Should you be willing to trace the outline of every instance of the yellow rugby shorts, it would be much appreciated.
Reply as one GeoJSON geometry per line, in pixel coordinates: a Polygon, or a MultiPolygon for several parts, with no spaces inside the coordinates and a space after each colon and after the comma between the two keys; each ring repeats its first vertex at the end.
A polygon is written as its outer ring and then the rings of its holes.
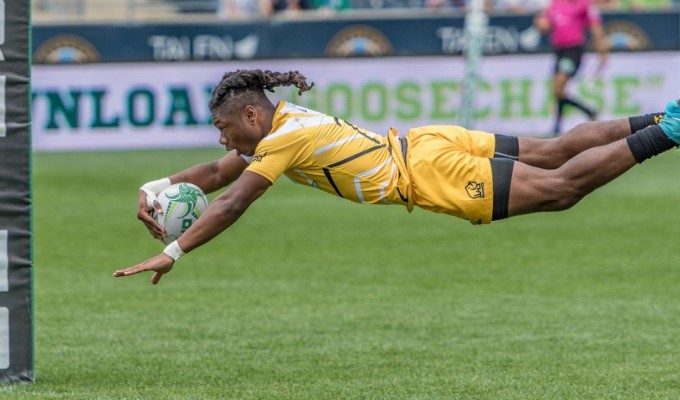
{"type": "Polygon", "coordinates": [[[487,224],[491,222],[494,211],[494,188],[490,158],[494,157],[495,143],[495,135],[487,132],[466,130],[460,126],[426,126],[412,129],[407,133],[408,147],[407,162],[413,186],[414,204],[424,209],[439,213],[444,213],[468,220],[474,224],[487,224]]]}

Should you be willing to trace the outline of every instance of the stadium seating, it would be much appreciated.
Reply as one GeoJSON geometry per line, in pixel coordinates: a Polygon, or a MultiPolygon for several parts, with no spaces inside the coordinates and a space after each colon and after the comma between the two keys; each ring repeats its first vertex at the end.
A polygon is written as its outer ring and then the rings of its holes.
{"type": "MultiPolygon", "coordinates": [[[[214,18],[218,16],[219,0],[110,0],[105,2],[100,0],[35,0],[32,4],[32,17],[35,24],[65,21],[102,22],[121,21],[144,21],[175,20],[179,18],[193,17],[214,18]]],[[[312,7],[326,10],[338,8],[367,12],[390,10],[394,11],[418,8],[427,8],[428,0],[308,0],[312,7]]],[[[600,5],[603,11],[636,11],[680,7],[680,0],[595,0],[596,4],[600,5]]],[[[502,13],[510,12],[514,9],[507,6],[508,1],[492,0],[490,10],[502,13]]],[[[461,9],[452,6],[465,0],[443,0],[437,10],[448,9],[461,9]]],[[[531,13],[535,10],[520,7],[522,13],[531,13]]],[[[530,3],[540,5],[540,1],[530,3]]],[[[322,17],[329,17],[326,12],[322,17]]],[[[311,10],[310,14],[318,10],[311,10]]]]}

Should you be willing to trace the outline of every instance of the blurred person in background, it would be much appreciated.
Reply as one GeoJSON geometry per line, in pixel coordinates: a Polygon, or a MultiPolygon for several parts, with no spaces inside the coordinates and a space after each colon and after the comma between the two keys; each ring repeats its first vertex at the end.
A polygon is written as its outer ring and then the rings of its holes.
{"type": "Polygon", "coordinates": [[[510,13],[523,14],[528,13],[533,14],[545,8],[549,5],[550,0],[495,0],[493,3],[493,11],[510,13]]]}
{"type": "Polygon", "coordinates": [[[314,8],[321,10],[332,11],[336,11],[347,10],[352,8],[352,4],[350,0],[313,0],[314,8]]]}
{"type": "Polygon", "coordinates": [[[270,9],[266,4],[271,0],[218,0],[218,6],[217,13],[220,18],[233,20],[242,19],[256,19],[268,15],[270,9]]]}
{"type": "Polygon", "coordinates": [[[311,10],[315,8],[312,3],[312,0],[264,0],[268,5],[264,6],[268,8],[267,12],[271,15],[277,13],[283,12],[290,13],[296,13],[305,10],[311,10]]]}
{"type": "Polygon", "coordinates": [[[581,111],[591,120],[595,120],[597,116],[597,110],[588,107],[572,96],[568,96],[565,90],[568,82],[575,76],[579,69],[587,41],[589,31],[600,57],[600,63],[598,68],[601,72],[607,63],[607,48],[600,14],[596,6],[589,0],[552,0],[548,6],[534,18],[534,24],[541,32],[549,34],[549,40],[555,51],[555,65],[553,75],[553,93],[556,103],[556,110],[553,134],[559,136],[565,106],[569,105],[581,111]]]}
{"type": "Polygon", "coordinates": [[[461,10],[465,10],[467,5],[467,0],[425,0],[425,7],[428,9],[448,9],[461,10]]]}
{"type": "Polygon", "coordinates": [[[351,0],[352,8],[361,9],[393,9],[416,8],[423,8],[423,0],[351,0]]]}
{"type": "MultiPolygon", "coordinates": [[[[439,9],[446,8],[463,11],[471,4],[473,0],[425,0],[425,7],[431,9],[439,9]]],[[[484,0],[484,11],[488,13],[494,11],[495,0],[484,0]]]]}

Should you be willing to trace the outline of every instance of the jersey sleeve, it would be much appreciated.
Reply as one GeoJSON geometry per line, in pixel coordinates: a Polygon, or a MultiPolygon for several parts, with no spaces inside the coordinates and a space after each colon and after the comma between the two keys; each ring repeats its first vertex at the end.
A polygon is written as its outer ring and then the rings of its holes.
{"type": "Polygon", "coordinates": [[[249,165],[245,170],[254,172],[264,177],[273,183],[286,171],[293,168],[303,163],[311,156],[310,152],[311,146],[309,137],[303,130],[300,130],[278,135],[275,131],[268,137],[264,138],[258,145],[249,165]]]}

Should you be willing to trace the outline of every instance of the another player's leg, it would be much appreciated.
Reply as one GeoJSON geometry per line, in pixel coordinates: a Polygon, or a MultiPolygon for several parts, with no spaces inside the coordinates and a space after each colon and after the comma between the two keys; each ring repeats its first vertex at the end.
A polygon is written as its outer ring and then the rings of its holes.
{"type": "Polygon", "coordinates": [[[593,122],[597,117],[597,112],[593,109],[586,106],[578,100],[570,97],[562,97],[559,101],[560,108],[563,110],[566,105],[574,107],[578,109],[585,114],[586,114],[589,119],[593,122]]]}
{"type": "Polygon", "coordinates": [[[587,149],[570,159],[560,167],[554,170],[539,168],[519,162],[513,166],[508,202],[508,216],[512,216],[543,211],[558,211],[570,208],[588,194],[619,176],[638,163],[678,146],[680,142],[680,101],[668,102],[664,117],[658,125],[653,125],[612,143],[587,149]]]}
{"type": "Polygon", "coordinates": [[[565,102],[564,103],[565,89],[566,85],[570,78],[568,74],[559,70],[554,73],[553,80],[553,93],[555,101],[555,120],[553,130],[553,136],[560,136],[562,120],[564,110],[565,102]]]}

